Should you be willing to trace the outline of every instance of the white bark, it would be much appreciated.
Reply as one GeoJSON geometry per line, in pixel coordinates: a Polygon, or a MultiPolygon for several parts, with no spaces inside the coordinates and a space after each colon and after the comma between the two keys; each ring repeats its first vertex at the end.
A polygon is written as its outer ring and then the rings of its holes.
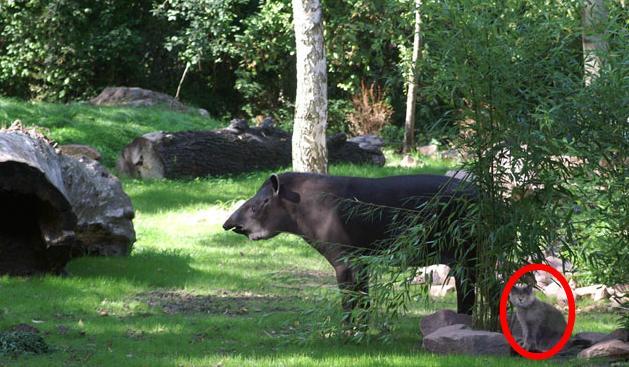
{"type": "Polygon", "coordinates": [[[608,46],[607,41],[605,40],[603,27],[608,15],[605,5],[603,0],[585,0],[584,3],[582,18],[583,31],[582,40],[584,60],[584,81],[586,86],[590,85],[594,79],[599,76],[602,63],[601,56],[607,52],[608,46]]]}
{"type": "Polygon", "coordinates": [[[319,0],[292,0],[296,45],[297,86],[292,146],[293,171],[305,172],[327,173],[327,159],[326,138],[325,134],[327,122],[327,73],[324,46],[322,8],[319,0]]]}
{"type": "Polygon", "coordinates": [[[411,69],[409,74],[407,100],[406,107],[405,125],[404,144],[403,150],[406,154],[413,150],[415,140],[414,136],[416,104],[417,94],[416,88],[418,71],[417,68],[417,63],[419,58],[422,40],[421,33],[421,13],[420,15],[421,0],[415,0],[415,28],[413,46],[411,69]]]}

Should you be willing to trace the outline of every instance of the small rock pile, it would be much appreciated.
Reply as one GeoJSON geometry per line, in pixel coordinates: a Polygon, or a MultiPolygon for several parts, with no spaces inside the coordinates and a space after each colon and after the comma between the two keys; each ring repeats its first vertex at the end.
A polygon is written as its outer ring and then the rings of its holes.
{"type": "MultiPolygon", "coordinates": [[[[441,310],[423,318],[420,322],[420,330],[423,337],[423,347],[430,352],[440,354],[457,354],[506,356],[515,354],[502,333],[471,329],[472,319],[469,315],[458,314],[451,310],[441,310]]],[[[609,334],[589,332],[579,333],[573,336],[558,354],[558,358],[575,357],[586,359],[603,357],[615,359],[624,359],[629,358],[629,329],[619,329],[609,334]]],[[[512,326],[512,331],[516,340],[521,332],[512,326]]]]}

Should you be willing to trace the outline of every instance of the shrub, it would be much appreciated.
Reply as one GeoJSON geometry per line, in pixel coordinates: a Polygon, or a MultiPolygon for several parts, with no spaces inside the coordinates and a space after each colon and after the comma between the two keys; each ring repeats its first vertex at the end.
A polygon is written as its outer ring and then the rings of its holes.
{"type": "Polygon", "coordinates": [[[350,132],[355,135],[378,134],[385,125],[389,123],[392,113],[392,109],[386,100],[381,87],[373,83],[368,87],[362,81],[359,93],[352,98],[352,102],[354,110],[347,115],[350,132]]]}

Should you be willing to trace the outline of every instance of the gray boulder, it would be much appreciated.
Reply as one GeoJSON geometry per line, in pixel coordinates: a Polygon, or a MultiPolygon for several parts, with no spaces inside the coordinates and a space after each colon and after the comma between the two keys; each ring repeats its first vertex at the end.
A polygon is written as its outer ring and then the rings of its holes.
{"type": "Polygon", "coordinates": [[[420,330],[422,335],[426,336],[443,327],[459,324],[470,326],[472,325],[472,317],[469,315],[456,313],[452,310],[444,309],[445,310],[440,310],[430,315],[423,317],[420,322],[420,330]]]}
{"type": "Polygon", "coordinates": [[[456,354],[508,356],[511,352],[511,349],[505,337],[501,333],[477,330],[472,330],[469,326],[461,324],[456,324],[449,326],[443,327],[424,337],[423,340],[423,345],[425,349],[431,352],[441,354],[456,354]]]}
{"type": "Polygon", "coordinates": [[[582,351],[578,354],[578,358],[583,358],[587,359],[600,357],[615,358],[629,358],[629,343],[619,340],[615,339],[598,343],[582,351]]]}

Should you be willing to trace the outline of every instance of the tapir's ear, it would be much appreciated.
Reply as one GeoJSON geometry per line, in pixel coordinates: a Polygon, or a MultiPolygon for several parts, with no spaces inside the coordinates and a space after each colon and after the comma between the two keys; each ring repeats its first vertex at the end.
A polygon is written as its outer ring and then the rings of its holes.
{"type": "Polygon", "coordinates": [[[270,178],[270,179],[274,193],[274,195],[278,195],[280,190],[280,183],[279,176],[276,174],[272,174],[270,178]]]}

